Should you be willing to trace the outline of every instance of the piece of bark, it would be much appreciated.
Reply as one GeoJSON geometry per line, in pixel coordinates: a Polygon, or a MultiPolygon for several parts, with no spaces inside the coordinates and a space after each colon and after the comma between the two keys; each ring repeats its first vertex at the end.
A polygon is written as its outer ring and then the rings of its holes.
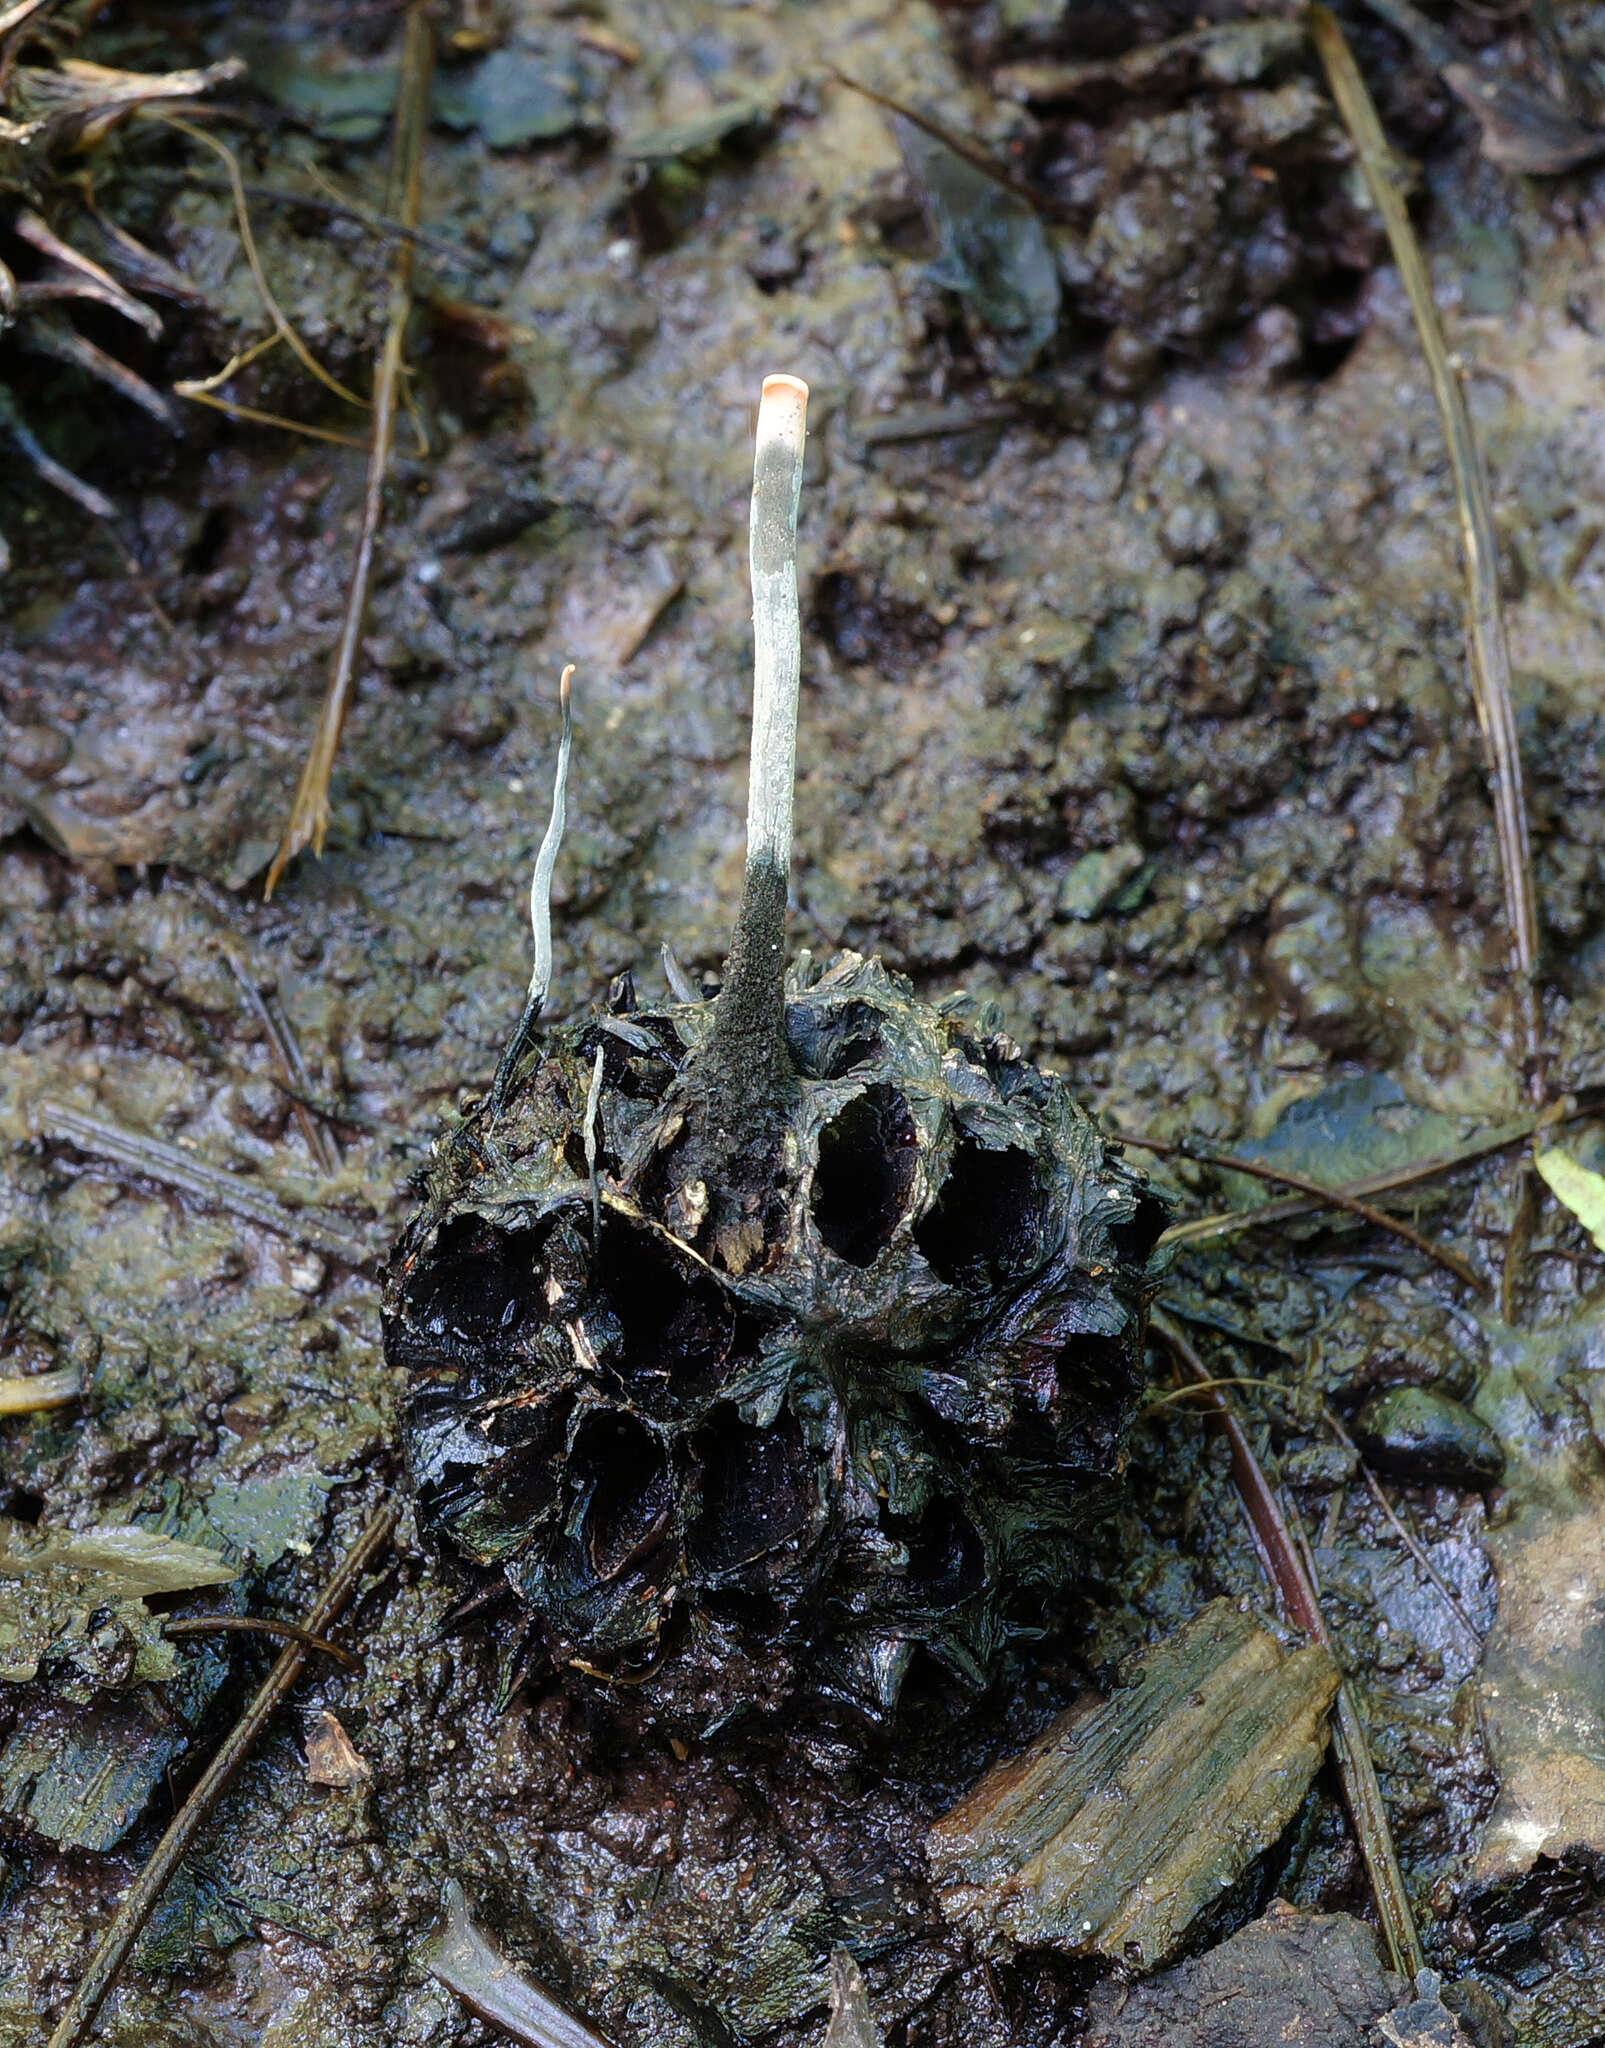
{"type": "Polygon", "coordinates": [[[1377,2023],[1410,1994],[1405,1980],[1383,1969],[1375,1932],[1349,1916],[1308,1914],[1277,1900],[1267,1914],[1218,1947],[1140,1986],[1108,1980],[1094,1995],[1083,2048],[1378,2048],[1377,2023]]]}
{"type": "Polygon", "coordinates": [[[1051,1944],[1075,1953],[1096,1952],[1143,1970],[1171,1959],[1200,1912],[1217,1901],[1291,1820],[1319,1764],[1338,1675],[1326,1649],[1311,1645],[1288,1652],[1258,1620],[1222,1599],[1145,1655],[1128,1685],[1091,1711],[1073,1708],[1022,1754],[997,1766],[930,1831],[928,1849],[944,1912],[986,1951],[1051,1944]]]}

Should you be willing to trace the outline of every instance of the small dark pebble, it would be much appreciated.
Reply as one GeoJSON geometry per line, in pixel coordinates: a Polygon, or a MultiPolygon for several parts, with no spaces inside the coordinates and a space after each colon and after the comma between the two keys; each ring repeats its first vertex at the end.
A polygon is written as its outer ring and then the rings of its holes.
{"type": "Polygon", "coordinates": [[[1457,1401],[1424,1387],[1395,1387],[1368,1400],[1353,1421],[1353,1435],[1365,1459],[1379,1472],[1404,1480],[1479,1487],[1498,1481],[1505,1463],[1503,1447],[1489,1429],[1457,1401]]]}

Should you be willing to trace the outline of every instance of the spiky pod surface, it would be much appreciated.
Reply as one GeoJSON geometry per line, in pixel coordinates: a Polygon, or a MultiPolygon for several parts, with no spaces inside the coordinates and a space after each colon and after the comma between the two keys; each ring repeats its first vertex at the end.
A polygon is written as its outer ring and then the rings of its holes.
{"type": "Polygon", "coordinates": [[[552,1660],[632,1683],[658,1708],[702,1726],[740,1707],[774,1710],[799,1691],[884,1720],[921,1651],[967,1690],[983,1687],[1010,1632],[1032,1625],[1073,1572],[1075,1536],[1109,1499],[1140,1389],[1148,1258],[1165,1217],[1159,1201],[1057,1079],[1030,1066],[1007,1038],[981,1035],[962,1000],[932,1007],[877,962],[846,954],[818,978],[794,969],[787,989],[786,1037],[797,1080],[776,1174],[781,1226],[748,1271],[724,1271],[700,1237],[707,1190],[674,1184],[679,1082],[711,1030],[711,1001],[600,1017],[552,1032],[499,1115],[482,1103],[439,1143],[425,1177],[425,1203],[394,1251],[383,1296],[386,1357],[408,1375],[406,1438],[421,1527],[447,1554],[510,1587],[552,1660]],[[600,1047],[604,1070],[592,1132],[600,1180],[597,1210],[585,1152],[586,1107],[600,1047]]]}

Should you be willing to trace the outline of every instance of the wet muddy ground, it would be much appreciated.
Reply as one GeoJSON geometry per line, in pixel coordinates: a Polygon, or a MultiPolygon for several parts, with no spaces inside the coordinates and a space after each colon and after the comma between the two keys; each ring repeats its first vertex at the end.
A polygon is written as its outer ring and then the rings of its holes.
{"type": "MultiPolygon", "coordinates": [[[[398,1471],[398,1381],[380,1357],[377,1272],[433,1138],[492,1073],[528,975],[524,898],[555,759],[557,670],[576,663],[577,753],[555,895],[555,1011],[580,1016],[626,968],[660,997],[659,947],[716,976],[740,882],[750,652],[744,539],[753,403],[764,370],[795,370],[814,390],[800,550],[805,630],[793,943],[876,953],[931,997],[963,986],[1112,1129],[1219,1144],[1333,1181],[1436,1155],[1520,1116],[1526,1101],[1483,759],[1467,686],[1455,506],[1424,363],[1317,67],[1274,18],[1145,73],[1123,54],[1195,30],[1195,10],[1037,5],[543,9],[521,0],[444,52],[423,204],[411,391],[328,848],[260,897],[337,632],[362,485],[361,452],[187,410],[175,439],[99,388],[11,349],[3,370],[50,446],[126,507],[136,578],[105,535],[12,463],[0,489],[11,559],[0,638],[0,1128],[4,1374],[79,1366],[81,1403],[0,1424],[0,1511],[46,1531],[128,1523],[224,1551],[243,1576],[212,1603],[298,1616],[398,1471]],[[838,69],[973,136],[1044,197],[1041,219],[862,93],[838,69]],[[227,1205],[228,1189],[273,1197],[271,1228],[227,1205]],[[174,1156],[235,1177],[176,1190],[174,1156]],[[168,1148],[117,1160],[118,1131],[168,1148]]],[[[889,2042],[1023,2047],[1080,2040],[1104,1968],[1046,1949],[989,1956],[942,1920],[922,1845],[929,1822],[1072,1698],[1220,1593],[1266,1602],[1219,1444],[1174,1404],[1140,1425],[1127,1494],[1033,1648],[966,1714],[937,1700],[890,1743],[750,1728],[689,1742],[578,1677],[502,1697],[506,1631],[440,1632],[456,1590],[409,1524],[346,1627],[363,1672],[312,1671],[209,1827],[101,2024],[117,2043],[443,2048],[491,2040],[422,1960],[450,1878],[505,1948],[625,2048],[811,2041],[823,2030],[831,1950],[855,1952],[889,2042]],[[325,1709],[368,1767],[345,1788],[308,1777],[325,1709]]],[[[1410,1213],[1499,1291],[1514,1233],[1508,1320],[1413,1254],[1342,1219],[1223,1239],[1177,1255],[1160,1289],[1217,1366],[1302,1390],[1254,1411],[1312,1531],[1335,1635],[1357,1676],[1429,1961],[1485,1985],[1484,2036],[1578,2048],[1605,2030],[1605,1795],[1600,1254],[1508,1152],[1426,1187],[1410,1213]],[[1316,1414],[1408,1385],[1460,1403],[1411,1477],[1384,1480],[1462,1611],[1425,1578],[1316,1414]],[[1478,1462],[1469,1408],[1503,1440],[1503,1487],[1478,1462]]],[[[1419,157],[1418,220],[1493,480],[1541,899],[1550,1094],[1605,1081],[1601,237],[1601,175],[1520,181],[1490,167],[1435,77],[1357,12],[1349,23],[1395,144],[1419,157]]],[[[170,1810],[268,1654],[237,1638],[158,1651],[125,1612],[82,1614],[0,1677],[0,2043],[35,2043],[170,1810]]],[[[91,55],[142,67],[246,54],[234,141],[250,179],[308,202],[251,201],[265,272],[319,360],[363,388],[384,310],[387,247],[318,197],[382,206],[394,17],[301,7],[104,19],[91,55]]],[[[154,129],[119,138],[103,192],[204,294],[139,361],[156,382],[209,374],[266,326],[210,156],[154,129]]],[[[1200,1948],[1267,1905],[1370,1913],[1330,1772],[1200,1948]]],[[[250,405],[362,434],[279,350],[229,387],[250,405]]],[[[1255,1198],[1245,1181],[1155,1165],[1184,1217],[1255,1198]]],[[[1479,11],[1452,21],[1496,65],[1527,51],[1479,11]]],[[[1586,7],[1562,24],[1583,80],[1605,37],[1586,7]]]]}

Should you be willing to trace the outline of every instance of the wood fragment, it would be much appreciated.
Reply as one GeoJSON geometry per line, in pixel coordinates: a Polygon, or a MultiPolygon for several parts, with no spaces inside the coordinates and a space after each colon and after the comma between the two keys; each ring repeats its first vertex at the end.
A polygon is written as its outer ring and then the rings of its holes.
{"type": "MultiPolygon", "coordinates": [[[[1228,1443],[1234,1475],[1265,1570],[1287,1619],[1328,1650],[1342,1671],[1321,1607],[1306,1541],[1295,1540],[1295,1511],[1283,1508],[1255,1454],[1228,1391],[1209,1384],[1213,1377],[1187,1336],[1163,1311],[1154,1311],[1150,1325],[1211,1404],[1228,1443]]],[[[1336,1694],[1334,1742],[1344,1793],[1372,1891],[1392,1967],[1413,1979],[1425,1963],[1358,1702],[1345,1674],[1336,1694]]]]}
{"type": "Polygon", "coordinates": [[[1140,1971],[1160,1967],[1180,1952],[1195,1924],[1278,1838],[1296,1812],[1325,1752],[1327,1716],[1340,1680],[1329,1646],[1317,1640],[1288,1651],[1254,1615],[1221,1598],[1134,1661],[1139,1675],[1089,1712],[1073,1705],[1022,1753],[995,1766],[930,1832],[927,1847],[943,1912],[986,1952],[1052,1945],[1075,1954],[1096,1953],[1140,1971]]]}
{"type": "MultiPolygon", "coordinates": [[[[402,379],[402,348],[411,306],[414,243],[403,240],[397,251],[392,278],[389,316],[374,381],[372,432],[365,492],[347,604],[324,701],[281,842],[268,872],[263,895],[270,898],[287,864],[309,844],[320,857],[330,817],[329,784],[354,685],[371,590],[402,379]]],[[[433,27],[429,6],[415,0],[406,15],[392,146],[393,177],[401,192],[399,212],[403,225],[416,228],[420,211],[422,146],[433,65],[433,27]]]]}
{"type": "Polygon", "coordinates": [[[342,1725],[332,1712],[322,1708],[319,1713],[316,1725],[306,1739],[307,1774],[309,1783],[341,1790],[359,1790],[372,1782],[373,1769],[355,1748],[342,1725]]]}
{"type": "Polygon", "coordinates": [[[1531,1094],[1540,1103],[1546,1091],[1537,984],[1539,928],[1522,766],[1511,694],[1510,661],[1499,582],[1497,543],[1485,472],[1460,381],[1446,347],[1425,262],[1402,196],[1398,169],[1370,95],[1335,16],[1322,4],[1308,8],[1310,31],[1385,231],[1409,301],[1443,426],[1452,469],[1466,583],[1468,658],[1477,715],[1489,767],[1502,868],[1504,896],[1531,1094]]]}
{"type": "MultiPolygon", "coordinates": [[[[303,1671],[309,1651],[297,1642],[285,1649],[208,1768],[189,1793],[143,1869],[128,1890],[50,2036],[46,2048],[79,2048],[168,1882],[272,1716],[303,1671]]],[[[352,1599],[366,1569],[390,1537],[398,1509],[389,1500],[375,1512],[306,1616],[304,1627],[314,1636],[324,1636],[352,1599]]]]}

